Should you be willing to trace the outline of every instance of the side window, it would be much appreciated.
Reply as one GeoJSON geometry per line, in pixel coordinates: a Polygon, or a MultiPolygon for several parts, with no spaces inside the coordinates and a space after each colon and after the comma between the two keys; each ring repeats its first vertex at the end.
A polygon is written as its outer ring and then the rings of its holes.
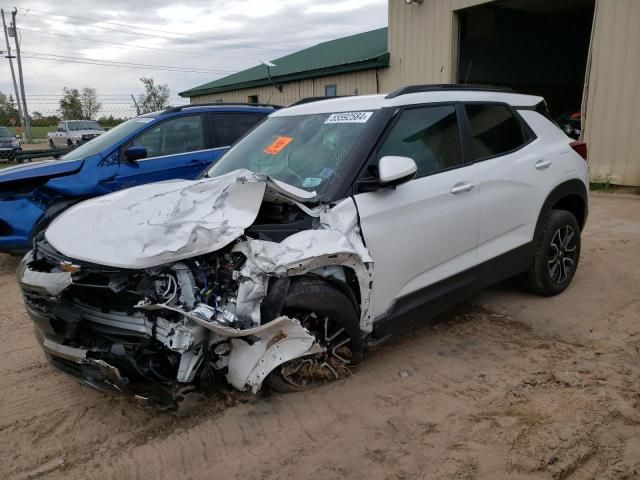
{"type": "Polygon", "coordinates": [[[215,133],[213,148],[230,146],[238,140],[245,133],[259,122],[264,117],[256,114],[230,113],[220,113],[212,115],[215,133]]]}
{"type": "Polygon", "coordinates": [[[476,160],[503,154],[516,149],[526,143],[523,129],[520,122],[506,106],[498,105],[474,105],[465,105],[471,131],[473,159],[476,160]]]}
{"type": "Polygon", "coordinates": [[[178,118],[164,122],[154,128],[148,130],[134,139],[131,145],[140,146],[144,146],[147,150],[147,158],[183,153],[204,149],[204,138],[202,126],[202,117],[199,115],[192,115],[178,118]]]}
{"type": "Polygon", "coordinates": [[[66,124],[64,122],[60,122],[62,123],[59,123],[57,131],[60,132],[65,132],[66,130],[66,124]]]}
{"type": "Polygon", "coordinates": [[[408,109],[402,112],[400,117],[378,151],[377,156],[378,160],[384,156],[405,156],[413,159],[417,165],[417,177],[424,176],[459,165],[463,163],[462,157],[459,124],[454,106],[434,106],[408,109]]]}

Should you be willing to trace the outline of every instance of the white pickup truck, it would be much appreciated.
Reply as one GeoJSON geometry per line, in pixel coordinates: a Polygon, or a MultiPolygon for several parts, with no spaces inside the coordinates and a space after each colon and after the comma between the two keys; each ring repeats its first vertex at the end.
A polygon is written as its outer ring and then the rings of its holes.
{"type": "Polygon", "coordinates": [[[94,138],[105,132],[104,130],[96,121],[84,120],[68,120],[59,123],[56,132],[48,132],[49,146],[52,148],[61,148],[74,147],[94,138]]]}

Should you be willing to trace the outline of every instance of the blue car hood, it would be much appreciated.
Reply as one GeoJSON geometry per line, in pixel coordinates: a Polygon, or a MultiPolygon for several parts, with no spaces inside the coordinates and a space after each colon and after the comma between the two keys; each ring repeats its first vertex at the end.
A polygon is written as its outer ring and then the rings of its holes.
{"type": "Polygon", "coordinates": [[[46,161],[21,165],[0,170],[0,185],[20,180],[43,178],[52,178],[75,173],[80,170],[85,160],[50,160],[46,161]]]}

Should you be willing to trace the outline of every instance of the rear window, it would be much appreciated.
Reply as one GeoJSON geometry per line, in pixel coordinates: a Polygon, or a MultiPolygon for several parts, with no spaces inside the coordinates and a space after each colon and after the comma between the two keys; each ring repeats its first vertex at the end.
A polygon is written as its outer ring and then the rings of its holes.
{"type": "Polygon", "coordinates": [[[519,120],[510,109],[502,105],[474,105],[465,105],[469,121],[472,139],[472,151],[473,159],[477,160],[504,154],[517,149],[527,143],[522,126],[519,120]]]}

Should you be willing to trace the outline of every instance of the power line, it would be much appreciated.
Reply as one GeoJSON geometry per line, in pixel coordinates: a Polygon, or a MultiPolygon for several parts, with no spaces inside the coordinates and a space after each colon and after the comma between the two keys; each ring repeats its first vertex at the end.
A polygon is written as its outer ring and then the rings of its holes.
{"type": "Polygon", "coordinates": [[[49,54],[34,52],[23,56],[23,58],[37,59],[41,60],[83,64],[123,68],[142,69],[162,71],[188,73],[213,74],[227,74],[234,73],[233,71],[205,69],[196,67],[185,67],[162,65],[146,64],[142,64],[127,62],[109,61],[97,59],[49,54]]]}
{"type": "Polygon", "coordinates": [[[129,48],[153,51],[158,51],[164,53],[171,53],[182,56],[189,56],[197,58],[204,58],[215,57],[235,59],[243,59],[259,61],[261,60],[257,58],[227,55],[213,54],[195,54],[180,50],[173,50],[162,48],[141,46],[124,43],[108,42],[75,35],[67,35],[59,33],[45,32],[28,28],[27,29],[30,33],[30,34],[68,38],[75,40],[82,40],[90,42],[123,48],[129,48]]]}
{"type": "MultiPolygon", "coordinates": [[[[46,20],[67,24],[76,25],[82,25],[105,30],[111,32],[126,33],[134,35],[165,39],[166,40],[175,40],[181,37],[193,38],[211,41],[220,43],[221,41],[207,36],[194,34],[181,33],[144,27],[140,27],[133,25],[114,22],[85,17],[75,16],[30,8],[25,9],[31,12],[36,12],[35,14],[40,17],[47,15],[52,15],[58,17],[64,17],[71,20],[62,20],[58,18],[47,18],[46,20]],[[152,32],[157,32],[165,35],[159,35],[126,29],[134,29],[152,32]],[[115,28],[107,28],[103,25],[109,25],[115,28]],[[124,31],[122,27],[126,28],[124,31]]],[[[260,47],[252,45],[232,44],[225,42],[220,46],[226,46],[230,48],[250,48],[256,50],[263,50],[272,51],[273,48],[260,47]]],[[[294,48],[299,48],[299,45],[280,44],[283,49],[294,48]]]]}

